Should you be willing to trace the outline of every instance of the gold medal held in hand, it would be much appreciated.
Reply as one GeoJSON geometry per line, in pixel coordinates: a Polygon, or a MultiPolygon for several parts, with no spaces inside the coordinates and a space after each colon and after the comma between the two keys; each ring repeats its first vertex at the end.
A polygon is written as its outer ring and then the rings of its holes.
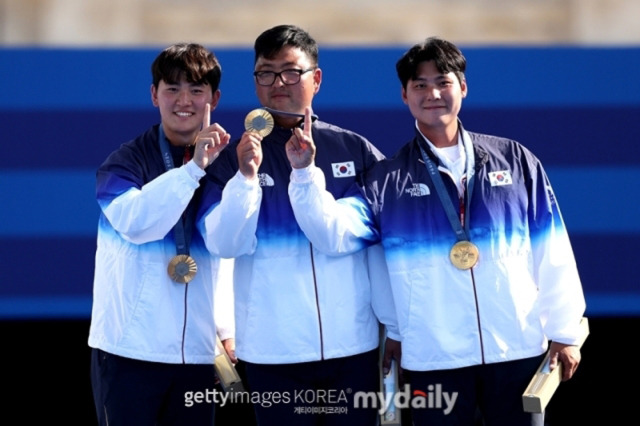
{"type": "Polygon", "coordinates": [[[456,268],[463,270],[469,269],[476,265],[479,257],[479,251],[477,247],[469,241],[458,241],[452,248],[449,256],[452,263],[456,268]]]}
{"type": "Polygon", "coordinates": [[[274,126],[274,120],[272,115],[264,109],[260,108],[251,111],[246,117],[244,123],[246,131],[258,133],[260,136],[265,137],[270,134],[274,126]]]}
{"type": "Polygon", "coordinates": [[[197,271],[197,266],[195,260],[188,255],[181,254],[183,255],[178,255],[171,259],[168,266],[168,273],[172,280],[178,283],[188,283],[193,279],[197,271]]]}

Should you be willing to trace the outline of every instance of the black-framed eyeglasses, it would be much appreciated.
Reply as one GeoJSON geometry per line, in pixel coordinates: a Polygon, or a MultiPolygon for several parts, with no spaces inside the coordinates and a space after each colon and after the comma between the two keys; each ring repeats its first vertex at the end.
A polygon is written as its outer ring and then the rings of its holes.
{"type": "Polygon", "coordinates": [[[296,69],[287,69],[279,72],[269,71],[255,71],[253,74],[258,84],[262,86],[271,86],[275,81],[276,77],[279,77],[283,84],[288,85],[293,85],[299,83],[302,75],[310,71],[315,70],[315,66],[304,70],[296,69]]]}

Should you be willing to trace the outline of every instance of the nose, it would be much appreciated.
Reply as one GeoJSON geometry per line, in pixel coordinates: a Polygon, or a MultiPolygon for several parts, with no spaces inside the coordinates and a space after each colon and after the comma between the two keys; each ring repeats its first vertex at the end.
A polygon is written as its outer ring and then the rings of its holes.
{"type": "Polygon", "coordinates": [[[437,87],[433,86],[432,86],[428,88],[427,93],[428,98],[434,100],[440,99],[440,91],[437,87]]]}
{"type": "Polygon", "coordinates": [[[189,90],[181,90],[178,95],[178,103],[181,105],[189,104],[191,101],[191,96],[189,90]]]}
{"type": "Polygon", "coordinates": [[[283,80],[282,74],[280,74],[275,76],[274,81],[271,86],[273,87],[274,86],[278,87],[280,86],[284,86],[285,84],[283,80]]]}

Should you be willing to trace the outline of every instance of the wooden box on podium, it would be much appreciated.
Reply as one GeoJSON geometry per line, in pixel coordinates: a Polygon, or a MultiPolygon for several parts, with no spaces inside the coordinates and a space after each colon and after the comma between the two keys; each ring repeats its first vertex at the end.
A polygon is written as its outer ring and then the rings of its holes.
{"type": "Polygon", "coordinates": [[[220,381],[221,386],[225,392],[243,392],[244,388],[241,379],[223,346],[219,338],[217,338],[217,348],[219,353],[215,356],[214,365],[215,371],[220,381]]]}

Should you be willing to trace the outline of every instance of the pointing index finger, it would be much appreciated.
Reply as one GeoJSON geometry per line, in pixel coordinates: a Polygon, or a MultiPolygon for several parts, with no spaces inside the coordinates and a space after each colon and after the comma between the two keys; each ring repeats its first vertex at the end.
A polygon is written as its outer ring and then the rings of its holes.
{"type": "Polygon", "coordinates": [[[311,127],[312,123],[311,118],[311,108],[306,106],[305,110],[305,114],[303,126],[303,130],[306,135],[309,135],[311,131],[311,127]]]}
{"type": "Polygon", "coordinates": [[[209,127],[210,125],[210,105],[208,102],[205,107],[205,110],[203,118],[203,129],[209,127]]]}

